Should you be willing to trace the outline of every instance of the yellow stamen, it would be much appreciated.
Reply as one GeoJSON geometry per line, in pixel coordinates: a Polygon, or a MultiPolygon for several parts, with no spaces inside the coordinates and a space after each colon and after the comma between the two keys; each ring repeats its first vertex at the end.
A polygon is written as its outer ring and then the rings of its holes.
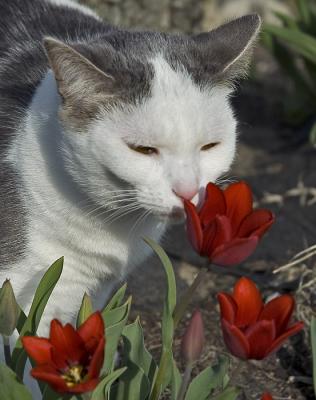
{"type": "Polygon", "coordinates": [[[72,387],[76,385],[77,384],[84,382],[86,377],[86,371],[85,371],[83,366],[79,365],[77,365],[70,367],[61,377],[65,380],[67,387],[72,387]]]}

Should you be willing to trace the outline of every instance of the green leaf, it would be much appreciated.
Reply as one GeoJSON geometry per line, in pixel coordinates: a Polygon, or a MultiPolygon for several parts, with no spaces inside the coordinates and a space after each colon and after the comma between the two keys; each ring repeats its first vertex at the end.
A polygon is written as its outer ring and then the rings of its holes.
{"type": "Polygon", "coordinates": [[[215,366],[209,367],[202,371],[199,375],[194,378],[189,386],[187,393],[184,400],[208,400],[214,389],[221,387],[223,387],[225,378],[228,368],[228,361],[227,357],[219,356],[219,362],[215,366]]]}
{"type": "Polygon", "coordinates": [[[108,311],[118,307],[121,306],[122,302],[126,292],[127,286],[126,282],[114,295],[110,300],[103,310],[103,313],[105,313],[108,311]]]}
{"type": "Polygon", "coordinates": [[[92,395],[91,400],[107,400],[107,397],[111,387],[114,382],[126,371],[127,367],[125,367],[115,371],[111,374],[102,379],[101,381],[93,392],[92,395]]]}
{"type": "Polygon", "coordinates": [[[311,22],[311,14],[309,6],[307,1],[305,0],[296,0],[297,6],[299,12],[300,18],[306,27],[309,27],[311,22]]]}
{"type": "Polygon", "coordinates": [[[12,367],[17,374],[22,380],[27,355],[22,346],[21,337],[25,335],[35,335],[41,318],[48,300],[61,275],[63,267],[63,257],[53,263],[52,265],[44,275],[39,284],[36,290],[28,317],[27,317],[21,330],[19,339],[17,341],[12,354],[12,367]]]}
{"type": "Polygon", "coordinates": [[[160,246],[149,238],[144,238],[145,242],[152,248],[159,258],[165,270],[167,281],[167,291],[164,302],[162,321],[162,353],[156,378],[150,399],[153,400],[158,400],[160,392],[166,388],[170,382],[172,374],[172,365],[173,359],[172,348],[174,332],[174,324],[173,315],[176,304],[176,282],[172,264],[169,258],[161,246],[160,246]]]}
{"type": "Polygon", "coordinates": [[[315,397],[316,395],[316,317],[313,316],[311,322],[311,342],[312,350],[313,368],[313,382],[315,397]]]}
{"type": "Polygon", "coordinates": [[[14,372],[4,364],[0,364],[0,400],[32,400],[32,396],[26,387],[19,380],[14,372]]]}
{"type": "Polygon", "coordinates": [[[92,302],[90,297],[86,292],[83,297],[80,309],[78,315],[76,324],[77,326],[77,328],[87,320],[88,318],[93,312],[92,302]]]}
{"type": "Polygon", "coordinates": [[[171,396],[170,400],[176,400],[181,385],[182,379],[181,375],[175,361],[173,361],[172,375],[171,384],[171,396]]]}
{"type": "Polygon", "coordinates": [[[44,390],[43,391],[43,395],[42,400],[64,400],[64,396],[61,394],[56,392],[48,385],[46,385],[44,390]]]}
{"type": "Polygon", "coordinates": [[[176,304],[176,282],[173,267],[171,262],[169,258],[161,246],[149,239],[145,237],[145,242],[149,244],[150,246],[158,256],[164,267],[166,275],[167,281],[167,293],[165,298],[164,305],[162,327],[162,335],[163,345],[169,349],[171,349],[173,340],[173,314],[176,304]]]}
{"type": "Polygon", "coordinates": [[[281,27],[268,24],[265,24],[264,30],[287,43],[291,48],[301,55],[315,64],[316,64],[316,39],[311,36],[311,35],[304,33],[300,31],[293,30],[289,28],[281,27]]]}
{"type": "Polygon", "coordinates": [[[123,331],[124,351],[124,363],[127,367],[126,372],[121,377],[117,389],[116,400],[133,400],[146,399],[150,392],[151,388],[157,369],[157,367],[153,359],[145,346],[143,332],[139,319],[137,318],[135,322],[125,327],[123,331]]]}
{"type": "Polygon", "coordinates": [[[237,399],[237,398],[240,393],[240,389],[237,387],[228,387],[221,393],[216,396],[215,396],[213,400],[233,400],[237,399]]]}
{"type": "Polygon", "coordinates": [[[156,373],[157,367],[151,355],[148,351],[145,345],[144,338],[143,330],[139,318],[137,318],[134,323],[126,326],[123,331],[124,354],[126,350],[128,355],[128,360],[130,360],[142,369],[148,378],[151,383],[156,373]]]}
{"type": "Polygon", "coordinates": [[[121,336],[123,329],[127,322],[130,311],[131,305],[131,297],[129,297],[126,302],[126,303],[119,307],[113,309],[105,310],[102,313],[103,318],[105,323],[105,327],[106,333],[105,332],[106,339],[105,356],[102,371],[105,375],[109,374],[113,371],[115,362],[115,354],[117,350],[119,340],[121,336]]]}
{"type": "Polygon", "coordinates": [[[275,10],[274,15],[280,19],[285,26],[285,27],[290,28],[294,30],[299,30],[299,27],[297,21],[289,15],[276,11],[275,10]]]}

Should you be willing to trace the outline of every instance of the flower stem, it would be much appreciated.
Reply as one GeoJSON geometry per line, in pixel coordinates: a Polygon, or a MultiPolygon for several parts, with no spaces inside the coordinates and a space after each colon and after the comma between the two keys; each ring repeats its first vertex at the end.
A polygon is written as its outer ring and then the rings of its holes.
{"type": "Polygon", "coordinates": [[[175,308],[174,315],[174,328],[176,328],[183,316],[195,292],[205,278],[208,270],[206,267],[205,267],[200,270],[192,284],[185,292],[180,298],[175,308]]]}
{"type": "Polygon", "coordinates": [[[161,392],[162,383],[167,369],[168,368],[169,356],[168,352],[164,349],[163,350],[160,361],[159,366],[158,372],[156,378],[152,392],[150,396],[150,400],[158,400],[160,396],[161,392]]]}
{"type": "Polygon", "coordinates": [[[192,363],[189,363],[186,367],[182,380],[182,381],[177,398],[177,400],[183,400],[185,396],[186,392],[190,382],[193,367],[192,363]]]}
{"type": "Polygon", "coordinates": [[[12,362],[11,353],[9,337],[4,335],[3,336],[3,343],[4,351],[5,361],[7,365],[8,366],[10,367],[12,362]]]}

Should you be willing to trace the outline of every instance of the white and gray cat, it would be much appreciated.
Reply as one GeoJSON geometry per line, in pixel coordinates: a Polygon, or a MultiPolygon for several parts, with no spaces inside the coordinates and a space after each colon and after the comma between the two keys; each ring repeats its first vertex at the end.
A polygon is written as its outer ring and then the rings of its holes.
{"type": "Polygon", "coordinates": [[[64,272],[48,304],[40,333],[45,335],[48,322],[55,317],[67,322],[74,319],[85,291],[92,296],[96,304],[101,304],[109,293],[113,282],[145,259],[150,252],[142,240],[145,235],[158,241],[169,223],[183,219],[183,198],[196,200],[208,181],[214,181],[230,167],[235,154],[236,122],[229,100],[234,80],[245,74],[253,44],[260,28],[260,18],[256,15],[244,16],[207,33],[188,35],[126,30],[108,25],[90,10],[71,1],[17,0],[0,0],[0,282],[10,278],[19,302],[27,312],[39,280],[52,262],[61,256],[65,257],[64,272]]]}

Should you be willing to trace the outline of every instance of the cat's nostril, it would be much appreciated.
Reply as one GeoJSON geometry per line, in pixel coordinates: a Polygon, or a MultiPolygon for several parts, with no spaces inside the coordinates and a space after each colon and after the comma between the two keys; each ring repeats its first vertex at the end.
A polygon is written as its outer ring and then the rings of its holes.
{"type": "Polygon", "coordinates": [[[197,188],[193,188],[191,189],[176,189],[178,190],[173,189],[173,191],[177,197],[181,198],[183,200],[192,200],[197,193],[198,193],[198,189],[197,188]]]}

